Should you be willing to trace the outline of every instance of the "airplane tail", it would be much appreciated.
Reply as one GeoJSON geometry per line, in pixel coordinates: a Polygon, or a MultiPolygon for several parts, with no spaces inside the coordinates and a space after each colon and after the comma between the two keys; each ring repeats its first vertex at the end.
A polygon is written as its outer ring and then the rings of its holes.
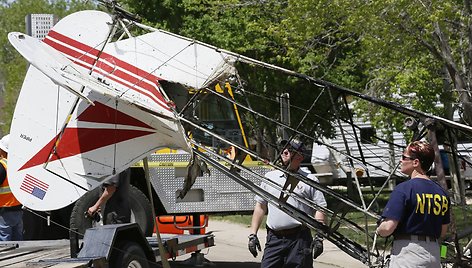
{"type": "Polygon", "coordinates": [[[157,77],[149,72],[149,68],[136,59],[138,50],[130,50],[122,60],[117,52],[104,52],[107,47],[105,42],[113,28],[113,21],[110,15],[96,11],[85,11],[72,14],[60,21],[43,41],[18,33],[11,33],[9,37],[12,44],[31,64],[24,81],[16,107],[11,128],[11,151],[8,170],[13,193],[23,205],[36,210],[54,210],[70,204],[82,195],[156,150],[163,147],[190,151],[190,147],[184,130],[171,106],[170,102],[162,92],[157,77]]]}

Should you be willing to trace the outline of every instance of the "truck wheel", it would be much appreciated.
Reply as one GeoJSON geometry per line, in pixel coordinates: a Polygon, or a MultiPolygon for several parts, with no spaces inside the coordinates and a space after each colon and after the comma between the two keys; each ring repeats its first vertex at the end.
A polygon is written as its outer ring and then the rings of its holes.
{"type": "Polygon", "coordinates": [[[125,241],[121,244],[117,245],[116,249],[114,249],[112,253],[109,261],[110,263],[110,267],[137,268],[149,268],[148,261],[142,248],[135,242],[129,241],[125,241]]]}
{"type": "Polygon", "coordinates": [[[100,189],[98,187],[86,193],[76,201],[71,213],[70,222],[70,227],[72,230],[76,229],[78,233],[80,238],[83,238],[86,229],[94,227],[97,225],[102,224],[102,222],[97,223],[92,221],[92,219],[85,217],[85,213],[88,209],[90,207],[95,204],[99,197],[100,193],[100,189]]]}
{"type": "Polygon", "coordinates": [[[155,219],[153,219],[152,208],[150,203],[146,196],[137,188],[132,185],[131,184],[129,196],[130,200],[131,218],[131,222],[137,222],[146,237],[151,236],[153,232],[155,219]]]}
{"type": "MultiPolygon", "coordinates": [[[[145,236],[151,236],[153,231],[154,221],[152,218],[152,208],[146,196],[137,188],[131,185],[130,184],[129,194],[131,214],[131,222],[137,222],[145,236]]],[[[92,222],[92,219],[85,217],[85,213],[98,199],[100,195],[100,189],[98,188],[88,192],[77,200],[72,211],[70,221],[70,229],[77,228],[80,238],[83,238],[86,229],[94,227],[98,225],[102,225],[103,221],[97,222],[92,222]]]]}

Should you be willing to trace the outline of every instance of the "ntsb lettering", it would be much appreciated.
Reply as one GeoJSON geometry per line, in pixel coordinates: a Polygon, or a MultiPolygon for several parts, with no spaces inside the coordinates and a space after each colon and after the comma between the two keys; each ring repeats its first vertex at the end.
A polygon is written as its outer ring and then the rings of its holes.
{"type": "Polygon", "coordinates": [[[444,216],[448,210],[449,206],[447,197],[443,195],[438,194],[424,193],[420,195],[417,192],[416,196],[417,200],[416,213],[425,214],[429,214],[440,215],[444,216]]]}

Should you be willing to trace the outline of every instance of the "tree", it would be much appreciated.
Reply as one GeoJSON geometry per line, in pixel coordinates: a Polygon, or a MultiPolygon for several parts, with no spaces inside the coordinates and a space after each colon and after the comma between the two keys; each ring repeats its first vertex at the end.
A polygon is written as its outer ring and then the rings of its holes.
{"type": "MultiPolygon", "coordinates": [[[[451,118],[454,110],[458,110],[464,120],[470,124],[472,115],[470,97],[472,54],[472,41],[470,17],[470,1],[408,1],[404,0],[374,1],[357,0],[347,1],[309,0],[289,0],[285,1],[267,0],[222,0],[216,1],[194,0],[163,0],[144,5],[142,1],[124,0],[125,7],[141,15],[147,23],[263,61],[290,69],[388,100],[393,100],[423,111],[451,118]]],[[[22,24],[23,17],[29,9],[37,12],[54,7],[62,15],[73,10],[72,6],[79,6],[79,2],[69,1],[32,1],[24,0],[13,2],[3,0],[1,25],[12,24],[1,29],[5,32],[22,24]],[[6,21],[2,19],[11,16],[19,18],[6,21]],[[13,13],[3,16],[4,11],[13,13]],[[61,7],[70,7],[62,11],[61,7]]],[[[274,97],[288,90],[295,90],[296,85],[289,79],[283,81],[272,74],[242,68],[245,76],[253,81],[250,86],[274,97]],[[275,81],[277,86],[267,89],[266,81],[275,81]]],[[[10,72],[17,73],[23,68],[16,60],[17,55],[7,46],[2,53],[2,64],[11,63],[4,73],[9,88],[19,88],[10,72]]],[[[361,111],[377,111],[370,114],[370,119],[378,124],[384,123],[383,117],[389,111],[368,108],[366,103],[358,106],[361,111]]],[[[392,125],[398,130],[403,129],[400,117],[392,125]]],[[[277,109],[275,104],[260,108],[277,109]]]]}
{"type": "Polygon", "coordinates": [[[27,61],[12,47],[7,38],[8,32],[25,32],[25,15],[33,13],[51,13],[61,17],[76,11],[92,7],[91,5],[79,0],[57,0],[53,1],[43,0],[20,0],[14,1],[4,0],[0,0],[0,77],[4,78],[5,89],[4,96],[4,106],[2,110],[0,121],[3,122],[2,129],[4,132],[8,132],[16,102],[27,68],[27,61]]]}
{"type": "MultiPolygon", "coordinates": [[[[301,16],[293,15],[286,24],[299,29],[309,36],[324,36],[324,40],[334,40],[326,45],[332,50],[348,43],[357,45],[358,49],[341,50],[345,52],[354,53],[349,62],[352,69],[358,66],[366,78],[364,86],[367,93],[386,99],[416,92],[416,99],[399,98],[395,100],[409,104],[418,109],[452,118],[452,109],[443,110],[434,108],[434,103],[441,102],[448,108],[451,103],[462,115],[465,122],[471,125],[470,96],[471,66],[472,62],[471,53],[472,42],[470,14],[470,1],[405,1],[401,0],[383,1],[328,1],[324,2],[308,0],[289,5],[294,9],[290,14],[304,14],[301,16]],[[317,15],[314,23],[306,23],[305,16],[313,18],[317,15]]],[[[363,88],[342,81],[334,71],[334,79],[348,87],[352,85],[359,89],[363,88]]],[[[311,64],[323,62],[322,58],[312,58],[311,64]]]]}

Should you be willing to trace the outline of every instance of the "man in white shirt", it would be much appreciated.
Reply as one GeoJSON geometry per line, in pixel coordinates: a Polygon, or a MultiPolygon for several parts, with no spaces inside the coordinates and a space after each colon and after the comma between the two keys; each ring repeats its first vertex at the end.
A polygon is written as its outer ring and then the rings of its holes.
{"type": "MultiPolygon", "coordinates": [[[[258,196],[255,197],[256,203],[252,218],[248,247],[250,252],[256,257],[257,255],[257,248],[260,252],[260,245],[257,236],[257,232],[265,214],[267,213],[267,217],[266,224],[268,233],[261,265],[262,268],[286,267],[313,268],[313,259],[319,256],[323,250],[322,238],[317,236],[313,240],[310,229],[275,206],[258,196]],[[313,246],[313,256],[311,249],[313,246]]],[[[304,158],[303,154],[307,151],[304,146],[299,140],[294,139],[289,142],[285,140],[280,143],[283,147],[281,154],[281,159],[283,164],[286,169],[292,172],[298,173],[306,177],[310,175],[300,169],[300,165],[304,158]]],[[[299,196],[312,200],[318,205],[322,207],[326,207],[326,202],[323,193],[300,181],[295,187],[294,192],[299,196]]],[[[314,215],[316,220],[324,224],[325,216],[323,212],[317,211],[305,204],[296,200],[292,197],[288,197],[287,203],[305,212],[310,215],[314,215]]],[[[282,187],[286,184],[288,175],[278,169],[267,173],[265,177],[282,187]]],[[[265,183],[260,185],[264,190],[276,197],[281,198],[281,191],[265,183]]]]}

